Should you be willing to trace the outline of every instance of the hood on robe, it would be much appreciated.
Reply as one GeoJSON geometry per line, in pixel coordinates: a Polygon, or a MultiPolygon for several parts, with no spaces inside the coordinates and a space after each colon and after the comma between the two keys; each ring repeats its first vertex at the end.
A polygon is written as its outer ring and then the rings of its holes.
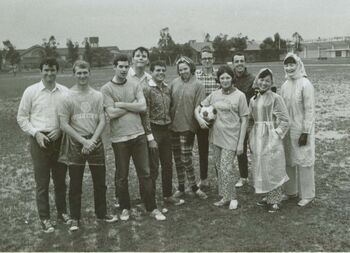
{"type": "Polygon", "coordinates": [[[283,63],[284,62],[287,61],[285,60],[291,57],[292,58],[295,60],[297,67],[295,72],[291,74],[290,74],[285,71],[285,78],[288,79],[299,79],[303,77],[307,77],[306,71],[305,70],[304,65],[300,57],[293,53],[288,53],[284,59],[283,63]]]}

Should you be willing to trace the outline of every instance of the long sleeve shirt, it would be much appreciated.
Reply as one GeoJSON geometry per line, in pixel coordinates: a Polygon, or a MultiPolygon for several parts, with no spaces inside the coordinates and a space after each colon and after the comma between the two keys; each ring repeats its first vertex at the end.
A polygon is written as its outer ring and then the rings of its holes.
{"type": "Polygon", "coordinates": [[[68,88],[62,85],[56,83],[55,88],[51,91],[45,87],[42,81],[39,82],[28,87],[25,90],[20,103],[17,116],[17,121],[22,130],[26,133],[34,137],[38,131],[43,132],[49,132],[55,129],[59,129],[59,121],[57,112],[57,108],[59,103],[64,95],[68,92],[68,88]]]}

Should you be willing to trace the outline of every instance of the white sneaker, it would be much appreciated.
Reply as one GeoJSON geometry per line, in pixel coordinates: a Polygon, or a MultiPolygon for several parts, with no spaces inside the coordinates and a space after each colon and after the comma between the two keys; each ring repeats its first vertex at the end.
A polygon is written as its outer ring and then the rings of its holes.
{"type": "Polygon", "coordinates": [[[161,213],[158,209],[154,209],[151,213],[150,216],[153,217],[158,221],[162,221],[166,220],[166,216],[163,215],[162,212],[161,213]]]}
{"type": "Polygon", "coordinates": [[[229,205],[229,209],[232,210],[237,209],[238,205],[238,202],[235,198],[235,200],[231,200],[229,205]]]}
{"type": "Polygon", "coordinates": [[[289,195],[287,194],[283,194],[282,197],[282,201],[285,201],[290,200],[294,198],[298,197],[298,194],[289,195]]]}
{"type": "Polygon", "coordinates": [[[197,196],[201,199],[206,199],[209,197],[205,194],[207,193],[205,193],[200,189],[199,189],[195,192],[196,196],[197,196]]]}
{"type": "Polygon", "coordinates": [[[235,188],[236,186],[238,188],[243,186],[243,185],[248,183],[249,179],[247,178],[240,178],[239,181],[235,184],[235,188]]]}
{"type": "Polygon", "coordinates": [[[181,191],[177,190],[176,191],[173,195],[173,197],[178,198],[182,197],[182,195],[183,197],[185,193],[181,191]]]}
{"type": "Polygon", "coordinates": [[[129,220],[130,217],[129,210],[125,209],[123,209],[121,215],[120,216],[120,220],[125,221],[129,220]]]}
{"type": "Polygon", "coordinates": [[[313,201],[315,199],[313,198],[309,199],[301,199],[298,203],[299,206],[303,207],[307,205],[313,201]]]}
{"type": "Polygon", "coordinates": [[[219,201],[214,203],[214,206],[220,207],[225,205],[229,204],[229,202],[231,201],[222,199],[219,201]]]}
{"type": "Polygon", "coordinates": [[[208,179],[204,179],[202,180],[201,178],[197,185],[199,188],[204,187],[209,187],[209,183],[208,179]]]}

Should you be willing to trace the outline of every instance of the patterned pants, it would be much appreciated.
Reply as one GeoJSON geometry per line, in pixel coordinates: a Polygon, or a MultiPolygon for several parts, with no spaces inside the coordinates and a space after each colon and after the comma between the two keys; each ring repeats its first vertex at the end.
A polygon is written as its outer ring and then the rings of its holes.
{"type": "Polygon", "coordinates": [[[185,173],[186,173],[189,184],[192,188],[192,190],[197,190],[193,165],[192,160],[192,151],[194,143],[194,138],[195,134],[189,131],[185,132],[171,132],[172,144],[172,149],[178,178],[179,190],[182,191],[184,190],[185,178],[185,173]]]}
{"type": "Polygon", "coordinates": [[[235,151],[231,150],[224,149],[213,144],[213,147],[215,166],[218,176],[218,187],[219,195],[223,197],[226,200],[231,200],[236,199],[235,179],[234,176],[234,163],[235,151]]]}
{"type": "Polygon", "coordinates": [[[267,203],[270,204],[279,204],[282,200],[282,187],[277,187],[277,188],[267,193],[266,198],[267,203]]]}

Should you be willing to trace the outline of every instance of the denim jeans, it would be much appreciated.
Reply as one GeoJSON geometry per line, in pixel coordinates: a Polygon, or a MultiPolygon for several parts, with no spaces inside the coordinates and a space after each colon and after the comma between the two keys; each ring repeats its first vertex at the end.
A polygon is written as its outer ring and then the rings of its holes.
{"type": "Polygon", "coordinates": [[[197,135],[197,139],[199,155],[200,173],[200,179],[204,180],[207,179],[208,175],[208,163],[209,143],[209,139],[208,141],[209,133],[209,129],[203,129],[199,128],[196,134],[197,135]]]}
{"type": "Polygon", "coordinates": [[[46,148],[41,148],[34,137],[30,137],[30,151],[33,163],[35,180],[36,184],[36,200],[39,216],[41,220],[46,219],[50,219],[49,194],[50,173],[52,173],[52,177],[54,185],[55,197],[55,201],[57,212],[57,216],[63,213],[67,213],[66,202],[66,182],[65,182],[67,170],[67,165],[57,162],[60,147],[61,137],[57,140],[46,145],[46,148]]]}
{"type": "Polygon", "coordinates": [[[128,177],[129,173],[130,157],[132,157],[135,167],[137,175],[139,180],[140,188],[143,193],[143,200],[145,207],[147,211],[151,211],[156,208],[155,197],[152,180],[150,176],[149,162],[147,140],[145,135],[141,135],[135,138],[124,142],[112,143],[112,146],[116,155],[117,181],[120,209],[131,209],[130,201],[130,197],[128,187],[128,177]]]}

